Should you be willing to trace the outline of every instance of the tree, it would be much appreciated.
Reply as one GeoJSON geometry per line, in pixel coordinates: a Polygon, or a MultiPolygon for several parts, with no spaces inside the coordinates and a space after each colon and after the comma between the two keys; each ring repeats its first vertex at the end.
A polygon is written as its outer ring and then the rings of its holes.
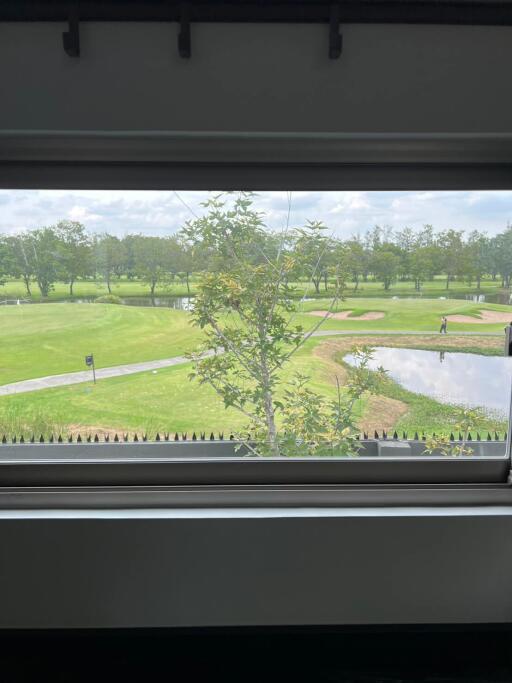
{"type": "Polygon", "coordinates": [[[10,262],[10,253],[9,244],[6,238],[5,238],[0,235],[0,286],[3,286],[6,282],[11,267],[10,262]]]}
{"type": "Polygon", "coordinates": [[[464,269],[462,261],[463,245],[462,232],[451,229],[440,234],[438,238],[438,244],[442,251],[442,268],[446,276],[446,289],[448,289],[450,281],[454,279],[456,275],[463,273],[464,269]]]}
{"type": "Polygon", "coordinates": [[[496,281],[499,271],[498,263],[499,257],[499,247],[498,240],[497,236],[488,239],[487,252],[487,266],[486,271],[490,274],[493,281],[496,281]]]}
{"type": "Polygon", "coordinates": [[[122,248],[123,262],[122,269],[128,280],[132,280],[136,278],[135,265],[135,244],[139,236],[135,234],[126,234],[122,240],[122,248]]]}
{"type": "Polygon", "coordinates": [[[34,253],[31,246],[29,233],[23,233],[6,237],[4,241],[7,254],[8,274],[14,278],[20,278],[23,280],[28,296],[32,297],[31,288],[31,282],[34,275],[34,253]]]}
{"type": "Polygon", "coordinates": [[[496,236],[494,243],[495,248],[494,253],[497,270],[502,279],[502,286],[508,288],[510,287],[512,272],[512,226],[507,226],[505,231],[496,236]]]}
{"type": "Polygon", "coordinates": [[[58,257],[62,280],[69,284],[69,294],[73,297],[73,287],[77,278],[84,278],[92,273],[92,253],[90,241],[83,225],[78,222],[65,220],[67,221],[60,221],[55,227],[55,231],[58,241],[58,257]]]}
{"type": "Polygon", "coordinates": [[[301,270],[300,274],[313,284],[315,289],[316,294],[320,294],[320,284],[324,279],[324,286],[326,291],[329,270],[333,267],[333,263],[332,250],[333,242],[326,237],[324,232],[327,228],[322,223],[310,221],[305,228],[297,233],[298,239],[295,248],[303,253],[303,258],[297,264],[301,270]]]}
{"type": "Polygon", "coordinates": [[[390,251],[381,251],[379,250],[374,253],[372,269],[377,280],[382,281],[385,290],[389,290],[391,284],[396,278],[400,261],[399,257],[390,251]]]}
{"type": "Polygon", "coordinates": [[[471,285],[473,280],[476,279],[477,289],[481,288],[481,280],[484,274],[488,272],[489,262],[489,240],[485,235],[475,230],[469,235],[463,251],[462,257],[463,265],[467,281],[471,285]]]}
{"type": "Polygon", "coordinates": [[[185,235],[180,235],[176,238],[170,238],[171,252],[173,265],[173,269],[179,279],[186,284],[187,289],[187,293],[190,297],[190,277],[196,268],[196,253],[193,244],[190,244],[185,235]]]}
{"type": "Polygon", "coordinates": [[[422,283],[426,280],[432,280],[436,272],[439,255],[438,250],[433,246],[422,246],[416,248],[413,252],[410,258],[410,273],[414,281],[415,286],[415,290],[420,291],[422,283]]]}
{"type": "Polygon", "coordinates": [[[399,250],[395,252],[400,258],[400,261],[398,271],[399,278],[403,281],[408,279],[411,275],[411,261],[417,246],[417,239],[413,230],[406,226],[403,230],[399,231],[395,234],[395,243],[399,250]]]}
{"type": "Polygon", "coordinates": [[[26,245],[30,260],[32,264],[34,277],[38,285],[42,297],[46,299],[53,288],[55,282],[59,280],[59,240],[54,227],[44,227],[30,232],[26,241],[26,245]]]}
{"type": "Polygon", "coordinates": [[[125,263],[125,253],[124,246],[120,239],[107,233],[105,233],[96,237],[93,248],[97,272],[103,277],[109,293],[111,293],[111,284],[113,279],[121,277],[125,263]]]}
{"type": "Polygon", "coordinates": [[[133,244],[134,262],[134,268],[136,276],[149,285],[151,296],[154,295],[157,284],[171,281],[173,277],[172,266],[172,252],[176,247],[175,239],[169,238],[154,237],[139,235],[133,244]]]}
{"type": "MultiPolygon", "coordinates": [[[[316,223],[309,223],[304,229],[292,230],[284,237],[295,248],[271,253],[260,252],[260,246],[265,244],[265,232],[261,214],[253,209],[251,194],[242,193],[229,204],[220,196],[206,203],[208,214],[188,224],[187,234],[192,243],[216,254],[222,270],[204,272],[198,282],[193,315],[194,324],[204,331],[204,343],[198,353],[193,355],[195,366],[191,377],[212,386],[227,407],[234,407],[248,417],[248,429],[259,444],[259,450],[275,455],[284,453],[290,436],[279,436],[277,417],[286,410],[279,392],[281,371],[294,354],[323,322],[323,317],[307,332],[293,321],[298,311],[298,303],[288,282],[290,273],[298,268],[314,277],[316,273],[311,264],[312,254],[322,254],[322,228],[316,223]]],[[[334,308],[342,282],[337,276],[335,296],[327,314],[334,308]]],[[[346,426],[336,422],[333,427],[339,436],[346,426]]],[[[247,447],[254,448],[250,441],[246,441],[247,447]]]]}
{"type": "Polygon", "coordinates": [[[431,247],[436,245],[436,239],[434,231],[433,226],[429,224],[425,224],[418,234],[415,243],[416,247],[431,247]]]}
{"type": "Polygon", "coordinates": [[[342,271],[347,273],[351,278],[354,283],[354,292],[358,289],[360,277],[364,275],[367,257],[361,241],[355,238],[338,244],[337,255],[337,261],[342,271]]]}

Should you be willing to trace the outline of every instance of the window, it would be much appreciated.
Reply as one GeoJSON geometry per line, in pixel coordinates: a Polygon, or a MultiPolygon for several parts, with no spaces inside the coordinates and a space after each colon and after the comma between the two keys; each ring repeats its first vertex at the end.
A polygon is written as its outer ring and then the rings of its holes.
{"type": "Polygon", "coordinates": [[[512,196],[508,190],[465,189],[435,190],[417,180],[416,189],[278,190],[212,192],[175,185],[176,190],[90,189],[88,181],[72,189],[22,189],[20,180],[2,191],[1,250],[2,379],[0,389],[0,427],[5,461],[57,459],[62,467],[71,457],[87,463],[80,483],[115,483],[120,470],[113,464],[129,461],[134,468],[145,461],[149,472],[123,475],[127,483],[174,483],[243,481],[261,483],[290,481],[286,462],[300,462],[291,483],[505,482],[508,473],[507,440],[511,376],[508,358],[503,357],[504,327],[511,322],[512,230],[507,222],[512,196]],[[175,466],[170,480],[153,477],[171,460],[175,466]],[[91,474],[91,462],[109,464],[114,470],[91,474]],[[229,467],[244,462],[234,476],[229,467]]]}

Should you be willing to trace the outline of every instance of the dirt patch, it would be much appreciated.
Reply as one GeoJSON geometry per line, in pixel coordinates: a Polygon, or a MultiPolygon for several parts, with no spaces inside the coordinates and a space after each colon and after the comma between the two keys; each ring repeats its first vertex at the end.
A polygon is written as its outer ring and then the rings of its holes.
{"type": "MultiPolygon", "coordinates": [[[[329,338],[324,344],[328,344],[330,349],[335,347],[337,352],[347,352],[355,346],[390,347],[428,349],[438,348],[447,350],[451,349],[461,351],[472,349],[483,350],[497,348],[502,349],[503,341],[501,337],[497,336],[486,337],[465,335],[464,337],[453,335],[426,334],[425,336],[415,335],[372,335],[364,336],[355,335],[329,338]]],[[[323,343],[314,349],[318,354],[323,343]]]]}
{"type": "MultiPolygon", "coordinates": [[[[356,321],[360,321],[377,320],[382,318],[386,315],[382,312],[376,311],[370,311],[365,313],[358,316],[351,316],[352,311],[348,311],[342,311],[334,313],[329,314],[328,317],[330,319],[344,320],[349,319],[356,321]]],[[[310,311],[308,315],[313,315],[319,317],[323,317],[326,315],[326,311],[310,311]]]]}
{"type": "Polygon", "coordinates": [[[365,413],[360,421],[358,425],[361,430],[371,435],[375,430],[379,432],[384,431],[391,432],[400,417],[404,415],[408,410],[407,404],[401,401],[387,397],[378,395],[371,395],[368,400],[365,413]]]}
{"type": "MultiPolygon", "coordinates": [[[[407,412],[408,407],[404,402],[383,396],[376,396],[370,395],[368,401],[364,416],[358,425],[362,431],[390,431],[401,416],[407,412]]],[[[345,382],[348,370],[335,360],[336,354],[350,350],[356,344],[360,345],[368,343],[366,339],[362,341],[358,339],[340,340],[330,339],[316,346],[313,351],[313,355],[321,359],[324,363],[326,378],[334,384],[337,377],[341,385],[345,382]]]]}
{"type": "Polygon", "coordinates": [[[312,355],[323,360],[324,375],[324,379],[334,384],[336,383],[336,376],[341,384],[343,384],[347,375],[347,369],[335,361],[335,356],[340,350],[339,346],[336,342],[336,340],[329,340],[320,344],[313,349],[312,355]]]}
{"type": "Polygon", "coordinates": [[[448,315],[446,319],[450,322],[461,323],[491,324],[502,323],[509,323],[512,319],[512,314],[507,312],[494,311],[488,310],[480,310],[478,317],[457,314],[455,315],[448,315]]]}

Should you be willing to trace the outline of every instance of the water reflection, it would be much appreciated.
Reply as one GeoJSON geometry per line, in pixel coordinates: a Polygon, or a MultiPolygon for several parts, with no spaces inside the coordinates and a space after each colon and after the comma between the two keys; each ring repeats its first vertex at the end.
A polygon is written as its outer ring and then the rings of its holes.
{"type": "MultiPolygon", "coordinates": [[[[172,308],[178,310],[189,311],[193,310],[193,297],[160,296],[158,297],[120,297],[120,300],[123,305],[149,307],[159,307],[172,308]]],[[[96,297],[78,297],[76,298],[63,300],[56,303],[78,303],[76,304],[93,303],[96,301],[96,297]]]]}
{"type": "MultiPolygon", "coordinates": [[[[512,372],[512,359],[504,357],[488,356],[467,353],[427,351],[420,350],[376,347],[371,366],[372,370],[382,365],[388,372],[389,376],[408,390],[429,396],[443,403],[461,404],[471,407],[482,407],[503,417],[507,416],[509,407],[512,372]]],[[[344,358],[350,364],[354,364],[354,357],[349,355],[344,358]]]]}
{"type": "Polygon", "coordinates": [[[189,311],[193,309],[193,297],[163,297],[130,297],[122,298],[123,304],[137,306],[162,307],[169,307],[178,310],[189,311]]]}
{"type": "MultiPolygon", "coordinates": [[[[452,293],[437,297],[435,293],[428,293],[424,295],[420,292],[395,295],[378,290],[370,291],[361,291],[349,293],[354,298],[362,297],[385,298],[397,301],[406,301],[420,298],[444,300],[448,299],[460,299],[477,303],[495,303],[512,305],[512,293],[506,292],[500,292],[487,294],[472,293],[468,294],[452,293]]],[[[191,310],[193,306],[193,297],[187,296],[168,296],[164,295],[155,297],[145,296],[120,297],[123,304],[127,305],[157,307],[169,307],[181,310],[191,310]]],[[[23,299],[0,300],[0,304],[35,303],[94,303],[98,296],[86,296],[82,297],[68,297],[60,299],[33,300],[23,299]]],[[[307,302],[317,300],[311,297],[303,297],[300,301],[307,302]]]]}
{"type": "MultiPolygon", "coordinates": [[[[486,294],[465,294],[465,300],[470,301],[474,303],[482,303],[486,302],[486,294]]],[[[506,301],[502,302],[501,301],[498,303],[509,303],[510,295],[508,295],[506,301]]],[[[489,295],[487,301],[489,302],[493,297],[498,295],[489,295]]]]}
{"type": "Polygon", "coordinates": [[[512,305],[512,293],[505,291],[484,294],[478,293],[464,293],[447,291],[446,295],[439,295],[434,292],[410,292],[398,295],[378,290],[371,291],[362,289],[355,292],[350,292],[350,297],[388,298],[392,300],[433,299],[444,300],[453,299],[470,301],[474,303],[494,303],[508,305],[512,305]]]}

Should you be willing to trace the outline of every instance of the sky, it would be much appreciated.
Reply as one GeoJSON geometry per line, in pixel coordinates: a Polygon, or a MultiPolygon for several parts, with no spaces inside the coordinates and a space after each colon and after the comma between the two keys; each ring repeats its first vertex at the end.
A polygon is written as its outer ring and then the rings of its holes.
{"type": "MultiPolygon", "coordinates": [[[[425,224],[432,224],[436,230],[453,229],[469,231],[476,229],[491,235],[501,232],[512,219],[512,191],[380,192],[349,191],[331,192],[303,192],[291,192],[291,207],[290,224],[294,226],[302,225],[308,220],[321,220],[337,237],[346,238],[363,234],[375,225],[390,226],[397,230],[407,227],[418,230],[425,224]]],[[[91,232],[107,232],[120,236],[130,233],[161,235],[174,234],[188,220],[205,211],[201,205],[211,194],[206,192],[75,190],[0,190],[0,233],[12,234],[25,230],[53,224],[64,219],[78,220],[91,232]]],[[[277,230],[285,227],[288,210],[288,192],[261,192],[255,199],[256,208],[265,212],[267,226],[277,230]]]]}

